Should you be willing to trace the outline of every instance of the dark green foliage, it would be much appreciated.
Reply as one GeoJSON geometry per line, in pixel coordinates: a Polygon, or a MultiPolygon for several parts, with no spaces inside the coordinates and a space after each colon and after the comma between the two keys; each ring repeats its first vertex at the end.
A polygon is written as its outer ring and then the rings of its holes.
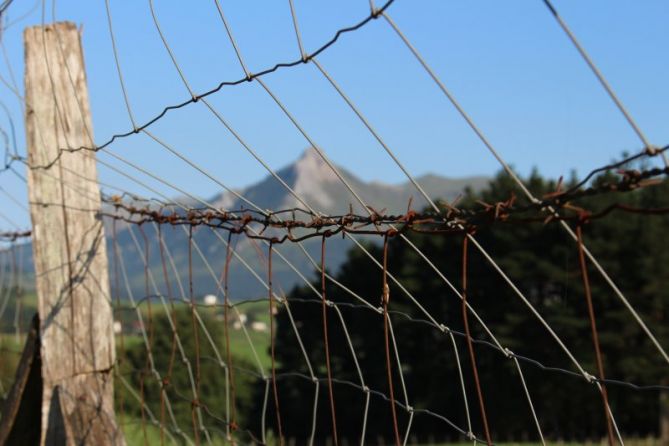
{"type": "MultiPolygon", "coordinates": [[[[183,351],[190,364],[190,370],[182,358],[179,347],[173,340],[173,333],[168,316],[155,309],[151,318],[145,317],[145,326],[151,342],[151,352],[155,368],[165,381],[169,401],[177,424],[191,439],[196,437],[193,430],[193,401],[195,401],[191,379],[199,386],[199,404],[202,411],[203,423],[213,437],[225,438],[227,418],[227,380],[225,369],[219,364],[212,346],[199,324],[194,324],[190,308],[184,305],[178,305],[174,314],[175,325],[183,351]]],[[[144,394],[144,400],[157,419],[161,420],[161,403],[160,386],[152,371],[144,342],[135,342],[121,358],[121,372],[127,376],[134,389],[144,394]]],[[[252,388],[255,378],[252,366],[233,353],[233,368],[238,425],[247,426],[245,416],[251,407],[252,388]]],[[[222,358],[226,360],[223,326],[223,322],[214,319],[207,309],[199,309],[199,315],[222,358]]],[[[117,385],[116,398],[119,412],[122,398],[124,412],[132,418],[142,418],[141,405],[131,397],[122,385],[117,385]]],[[[165,405],[164,425],[171,429],[174,424],[165,405]]],[[[149,416],[145,414],[147,422],[149,416]]]]}
{"type": "MultiPolygon", "coordinates": [[[[597,374],[576,244],[558,224],[500,224],[480,226],[475,236],[550,325],[586,370],[597,374]]],[[[583,227],[584,240],[665,348],[669,347],[669,326],[666,313],[669,302],[669,266],[668,241],[669,217],[614,212],[583,227]]],[[[409,399],[415,409],[429,409],[467,430],[464,406],[451,337],[430,325],[409,320],[429,318],[391,281],[390,308],[409,399]]],[[[468,268],[469,301],[500,342],[517,354],[535,359],[548,366],[577,370],[549,333],[481,254],[470,243],[468,268]]],[[[607,377],[644,384],[666,383],[667,364],[614,293],[590,263],[589,272],[607,377]]],[[[595,387],[581,378],[543,370],[530,363],[520,361],[544,433],[554,438],[598,438],[606,434],[601,399],[595,387]]],[[[489,420],[495,440],[538,438],[514,362],[493,348],[478,343],[474,346],[489,420]]],[[[434,319],[456,331],[463,331],[461,302],[455,294],[407,244],[394,238],[389,245],[388,268],[434,319]]],[[[388,395],[382,317],[328,281],[327,298],[338,303],[353,343],[366,385],[388,395]]],[[[621,430],[627,434],[656,435],[659,413],[657,390],[637,391],[609,385],[610,402],[621,430]]],[[[287,299],[317,377],[326,377],[320,298],[306,287],[294,289],[287,299]]],[[[310,435],[315,385],[308,380],[290,375],[278,380],[284,436],[305,439],[310,435]]],[[[412,234],[410,238],[457,288],[461,289],[463,234],[441,236],[412,234]]],[[[360,250],[353,250],[335,278],[377,308],[381,297],[382,272],[360,250]]],[[[350,385],[335,383],[338,434],[352,442],[359,441],[366,394],[350,385]]],[[[333,377],[360,385],[360,380],[336,310],[327,308],[333,377]]],[[[277,316],[276,348],[280,373],[310,374],[285,309],[277,316]]],[[[579,200],[576,205],[595,212],[617,201],[642,208],[668,206],[669,181],[660,185],[625,194],[615,194],[579,200]]],[[[367,427],[367,442],[376,442],[379,437],[392,442],[392,425],[388,401],[372,394],[367,427]]],[[[508,177],[500,174],[480,195],[468,194],[459,206],[480,209],[477,199],[489,203],[508,199],[513,192],[522,204],[522,194],[508,177]]],[[[411,431],[418,439],[462,438],[449,424],[424,414],[416,414],[411,431]]],[[[455,338],[465,379],[474,433],[482,434],[479,411],[467,349],[462,335],[455,338]]],[[[326,382],[320,382],[316,434],[320,445],[332,432],[326,382]]],[[[534,173],[526,183],[537,197],[555,191],[557,184],[534,173]]],[[[469,319],[474,339],[491,340],[470,312],[469,319]]],[[[405,402],[397,372],[394,392],[399,402],[405,402]]],[[[406,430],[408,413],[399,409],[400,433],[406,430]]],[[[370,252],[381,262],[383,252],[378,245],[369,245],[370,252]]],[[[267,419],[271,427],[275,419],[270,409],[267,419]]],[[[320,290],[320,277],[314,278],[314,286],[320,290]]],[[[600,177],[598,183],[612,178],[600,177]]]]}

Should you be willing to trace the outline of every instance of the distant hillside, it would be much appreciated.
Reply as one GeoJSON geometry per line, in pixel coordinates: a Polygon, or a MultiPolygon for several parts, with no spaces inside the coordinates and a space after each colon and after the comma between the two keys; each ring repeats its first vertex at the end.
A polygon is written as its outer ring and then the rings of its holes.
{"type": "MultiPolygon", "coordinates": [[[[357,201],[335,174],[320,157],[314,149],[307,149],[297,161],[277,171],[278,176],[312,207],[316,210],[328,214],[347,213],[351,204],[356,212],[362,211],[357,201]]],[[[345,169],[338,167],[344,178],[366,203],[379,210],[385,208],[389,213],[406,212],[409,199],[413,198],[412,207],[419,210],[428,204],[409,181],[398,185],[385,184],[380,182],[364,182],[345,169]]],[[[276,179],[269,175],[263,180],[238,192],[264,209],[282,209],[296,207],[303,207],[276,179]]],[[[468,186],[476,190],[481,189],[489,180],[484,177],[471,177],[452,179],[430,174],[416,178],[419,183],[431,197],[452,200],[468,186]]],[[[227,192],[213,198],[213,202],[218,206],[230,209],[237,209],[249,206],[227,192]]]]}
{"type": "MultiPolygon", "coordinates": [[[[278,176],[299,196],[316,211],[328,214],[339,214],[348,212],[351,205],[356,213],[362,210],[353,196],[313,149],[308,149],[293,163],[277,171],[278,176]]],[[[163,294],[166,288],[156,229],[151,225],[142,225],[143,234],[135,228],[132,235],[125,224],[118,224],[116,237],[131,289],[136,297],[145,295],[145,270],[137,246],[144,252],[146,236],[149,249],[149,293],[155,293],[154,284],[163,294]]],[[[192,270],[194,293],[198,296],[210,293],[217,294],[225,259],[225,247],[221,239],[227,240],[227,233],[220,231],[216,234],[207,228],[196,228],[193,235],[192,270]],[[209,264],[202,262],[198,248],[209,264]]],[[[387,213],[404,213],[411,198],[413,209],[423,209],[427,204],[410,182],[394,185],[377,182],[364,182],[343,168],[338,168],[346,180],[365,202],[378,210],[385,209],[387,213]]],[[[175,295],[188,294],[188,236],[183,227],[163,226],[162,231],[163,238],[179,275],[172,273],[170,258],[166,258],[169,281],[175,295]]],[[[278,253],[286,257],[307,279],[312,279],[314,267],[299,246],[287,244],[276,248],[273,265],[273,281],[277,289],[288,291],[302,280],[280,257],[278,253]]],[[[268,177],[237,192],[263,209],[282,209],[304,207],[273,176],[268,177]]],[[[484,177],[473,177],[454,179],[433,175],[426,175],[416,179],[432,198],[454,200],[467,186],[479,191],[489,181],[484,177]]],[[[230,267],[231,278],[230,291],[232,299],[247,299],[265,295],[266,290],[256,277],[238,260],[234,259],[230,267]]],[[[260,278],[266,280],[265,261],[268,248],[259,242],[254,242],[240,236],[232,236],[235,249],[260,278]]],[[[327,269],[335,271],[343,261],[353,242],[338,238],[329,240],[326,252],[327,269]]],[[[249,205],[227,191],[213,197],[207,201],[222,209],[250,209],[249,205]]],[[[315,259],[320,259],[320,241],[313,239],[303,243],[303,248],[315,259]]],[[[108,252],[112,256],[111,225],[107,224],[108,252]]],[[[120,280],[121,296],[126,294],[124,280],[120,280]]],[[[32,263],[28,248],[24,256],[27,262],[32,263]]],[[[181,203],[198,206],[183,199],[178,199],[181,203]]]]}

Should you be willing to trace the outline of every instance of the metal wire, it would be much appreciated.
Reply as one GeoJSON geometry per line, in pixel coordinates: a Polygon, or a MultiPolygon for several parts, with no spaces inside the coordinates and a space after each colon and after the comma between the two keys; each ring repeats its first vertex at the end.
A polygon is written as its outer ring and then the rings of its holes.
{"type": "MultiPolygon", "coordinates": [[[[606,398],[606,385],[617,385],[636,390],[668,390],[667,385],[640,386],[630,382],[606,379],[599,359],[597,379],[586,372],[549,325],[512,281],[471,235],[471,231],[483,226],[558,222],[571,232],[568,222],[603,218],[615,211],[651,215],[668,214],[669,208],[637,208],[618,203],[586,213],[573,203],[585,197],[627,193],[655,185],[659,178],[669,174],[669,167],[636,171],[623,171],[619,180],[587,186],[595,174],[616,169],[645,157],[664,156],[669,147],[652,148],[597,69],[548,1],[544,0],[646,146],[644,152],[594,170],[574,187],[539,198],[533,196],[484,136],[386,13],[393,0],[378,8],[370,0],[370,15],[355,26],[339,30],[331,40],[309,55],[304,49],[294,3],[288,0],[300,57],[298,61],[280,64],[255,74],[249,72],[219,1],[214,3],[246,78],[223,83],[201,95],[193,92],[160,26],[152,1],[148,3],[156,30],[177,72],[192,98],[180,104],[166,107],[155,118],[137,127],[121,68],[108,0],[104,0],[118,78],[133,131],[116,134],[100,146],[95,146],[90,128],[84,126],[91,146],[58,148],[58,158],[41,165],[32,164],[9,148],[9,139],[3,129],[8,157],[4,171],[10,171],[14,162],[24,163],[29,169],[43,169],[46,176],[64,152],[102,152],[195,201],[198,207],[176,202],[112,163],[98,162],[162,198],[149,200],[112,185],[121,195],[103,198],[106,210],[78,209],[114,221],[115,281],[124,283],[132,311],[136,313],[146,354],[145,369],[132,371],[142,377],[139,394],[116,368],[117,377],[141,407],[144,434],[149,423],[159,427],[162,441],[180,436],[188,443],[193,443],[177,423],[169,397],[191,403],[194,440],[211,442],[218,428],[207,424],[206,417],[217,421],[228,441],[235,442],[237,430],[256,440],[250,427],[237,424],[234,371],[258,377],[265,389],[261,422],[261,443],[267,443],[266,411],[272,391],[280,445],[284,443],[277,380],[298,378],[314,383],[310,444],[315,442],[320,382],[327,384],[334,444],[338,444],[335,398],[337,385],[351,386],[366,395],[359,442],[365,444],[371,395],[375,395],[390,402],[395,444],[408,443],[415,415],[424,414],[441,419],[466,438],[481,442],[473,433],[466,389],[455,337],[460,336],[468,345],[487,443],[492,444],[474,354],[474,344],[493,349],[513,360],[539,436],[544,443],[542,427],[519,363],[523,361],[544,370],[586,380],[601,389],[608,423],[610,443],[618,431],[606,398]],[[359,29],[380,16],[385,18],[525,194],[530,203],[516,203],[513,197],[496,203],[482,203],[475,210],[434,203],[355,103],[316,58],[345,34],[359,29]],[[433,211],[386,216],[370,207],[263,79],[277,70],[312,63],[432,207],[433,211]],[[256,80],[368,214],[323,215],[292,189],[205,98],[226,87],[256,80]],[[565,368],[549,367],[504,348],[471,305],[466,295],[466,250],[463,259],[463,291],[458,291],[425,253],[406,236],[410,231],[436,237],[464,234],[464,244],[473,243],[547,329],[576,366],[580,374],[565,368]],[[301,208],[265,210],[242,194],[147,129],[170,111],[200,101],[233,136],[299,203],[301,208]],[[449,338],[454,351],[467,424],[466,430],[428,409],[411,408],[392,317],[402,317],[413,323],[429,325],[449,338]],[[234,258],[266,289],[270,313],[271,376],[267,376],[243,322],[245,338],[257,364],[257,371],[244,370],[233,364],[228,333],[228,311],[233,311],[241,322],[238,307],[253,300],[232,303],[229,296],[230,264],[234,258]],[[145,168],[109,150],[110,143],[140,132],[252,209],[222,210],[145,168]],[[389,238],[402,238],[461,300],[466,333],[457,333],[444,325],[387,269],[389,238]],[[382,272],[383,286],[381,304],[377,308],[325,270],[325,241],[336,235],[344,235],[366,254],[382,272]],[[349,329],[340,307],[374,311],[383,318],[388,395],[369,389],[349,329]],[[193,260],[198,256],[224,298],[225,356],[220,351],[199,312],[193,288],[193,260]],[[326,377],[318,376],[289,305],[304,302],[321,304],[326,377]],[[280,306],[286,313],[309,374],[296,371],[280,372],[276,364],[274,310],[280,306]],[[345,342],[359,384],[333,377],[328,324],[331,308],[342,328],[345,342]],[[171,326],[171,359],[166,374],[159,373],[152,354],[154,347],[151,300],[159,300],[171,326]],[[201,363],[207,360],[215,361],[225,373],[226,413],[222,416],[202,402],[201,363]],[[135,299],[116,234],[116,222],[123,222],[144,269],[145,296],[135,299]],[[272,256],[279,258],[319,300],[287,299],[273,284],[272,256]],[[180,269],[160,232],[164,225],[181,226],[188,239],[188,293],[182,281],[180,269]],[[190,360],[180,340],[174,316],[175,302],[188,303],[195,342],[195,361],[190,360]],[[225,247],[224,272],[217,273],[193,234],[200,225],[225,247]],[[321,286],[319,291],[279,247],[288,242],[296,244],[319,274],[321,286]],[[259,253],[259,267],[251,265],[231,244],[233,234],[253,245],[267,246],[267,256],[259,253]],[[425,319],[389,308],[390,285],[396,286],[425,319]],[[187,368],[189,395],[169,385],[177,353],[187,368]],[[144,396],[145,377],[153,379],[160,387],[160,420],[156,418],[144,396]],[[151,267],[149,243],[158,243],[166,295],[161,293],[151,267]],[[384,238],[383,260],[379,263],[356,237],[377,235],[384,238]],[[316,261],[301,243],[311,237],[322,238],[321,261],[316,261]],[[472,338],[466,318],[471,313],[492,341],[472,338]],[[325,291],[329,281],[351,301],[331,301],[325,291]],[[400,436],[397,409],[406,411],[409,420],[400,436]],[[403,403],[396,400],[393,368],[401,385],[403,403]],[[202,354],[200,342],[210,344],[214,353],[212,359],[202,354]],[[139,307],[145,303],[148,308],[148,325],[139,307]],[[155,241],[150,240],[144,229],[155,228],[155,241]],[[126,198],[145,202],[145,207],[126,202],[126,198]],[[172,296],[172,277],[181,297],[172,296]],[[136,230],[142,235],[144,246],[137,237],[136,230]]],[[[11,243],[31,236],[1,212],[0,217],[18,230],[0,232],[0,241],[11,243]]],[[[616,290],[618,290],[582,242],[577,232],[580,254],[587,256],[616,290]]],[[[663,354],[665,353],[618,289],[619,296],[663,354]]],[[[11,83],[3,80],[23,102],[11,73],[11,83]]],[[[65,203],[32,203],[75,210],[65,203]]],[[[63,180],[61,187],[76,191],[82,188],[63,180]]],[[[56,125],[64,126],[54,93],[58,118],[56,125]]],[[[2,301],[1,315],[8,302],[9,294],[2,301]]],[[[36,118],[38,134],[42,125],[36,118]]],[[[0,284],[5,280],[3,267],[0,284]]],[[[55,1],[52,14],[55,22],[55,1]]]]}

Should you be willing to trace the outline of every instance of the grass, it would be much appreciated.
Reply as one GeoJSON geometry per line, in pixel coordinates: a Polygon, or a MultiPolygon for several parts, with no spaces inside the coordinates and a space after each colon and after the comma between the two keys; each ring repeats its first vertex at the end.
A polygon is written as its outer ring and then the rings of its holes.
{"type": "Polygon", "coordinates": [[[121,419],[121,425],[127,445],[140,445],[147,444],[152,445],[157,444],[161,444],[160,428],[149,423],[147,423],[144,427],[141,419],[121,419]]]}
{"type": "MultiPolygon", "coordinates": [[[[603,446],[608,444],[607,438],[604,438],[600,441],[587,441],[583,442],[565,441],[546,441],[546,446],[603,446]]],[[[651,446],[660,445],[659,440],[654,438],[640,439],[634,439],[624,438],[625,445],[630,446],[651,446]]],[[[540,446],[543,444],[539,442],[503,442],[501,443],[495,443],[495,445],[502,446],[540,446]]],[[[456,442],[452,443],[436,443],[432,444],[428,443],[423,445],[438,446],[472,446],[472,442],[456,442]]]]}
{"type": "MultiPolygon", "coordinates": [[[[247,323],[247,336],[243,330],[233,328],[234,322],[238,320],[234,311],[229,314],[229,329],[230,347],[233,357],[246,362],[255,369],[258,363],[266,370],[270,367],[271,362],[268,351],[270,341],[269,332],[260,332],[251,330],[247,323]],[[253,349],[249,346],[249,341],[253,345],[253,349]]],[[[130,330],[137,319],[136,311],[128,307],[116,311],[116,318],[122,322],[124,328],[123,341],[123,348],[127,350],[134,348],[144,342],[140,334],[130,330]]],[[[249,322],[254,321],[263,322],[269,326],[269,316],[268,303],[263,301],[255,302],[243,302],[237,306],[237,311],[241,314],[246,314],[249,322]]],[[[198,310],[202,316],[209,316],[212,320],[221,315],[221,308],[200,308],[198,310]]],[[[140,310],[146,327],[149,315],[149,311],[146,305],[141,305],[140,310]]],[[[221,335],[221,339],[215,340],[220,353],[225,355],[225,340],[221,335]]],[[[153,315],[164,315],[164,309],[154,304],[151,311],[153,315]]],[[[121,342],[120,336],[116,336],[116,348],[120,350],[121,342]]],[[[215,323],[223,324],[222,320],[217,319],[215,323]]]]}
{"type": "Polygon", "coordinates": [[[249,345],[249,341],[241,330],[231,330],[230,335],[230,347],[233,357],[244,360],[253,365],[256,366],[259,361],[265,371],[271,367],[271,360],[268,351],[270,341],[268,333],[262,333],[249,331],[248,335],[258,357],[258,361],[253,353],[249,345]]]}
{"type": "MultiPolygon", "coordinates": [[[[146,443],[141,423],[141,420],[129,420],[124,424],[123,429],[128,446],[150,444],[148,445],[160,444],[160,431],[158,427],[151,425],[146,425],[146,443]]],[[[606,444],[606,440],[596,442],[581,442],[548,441],[544,444],[548,446],[602,446],[606,444]]],[[[625,444],[629,446],[654,446],[660,444],[658,439],[648,438],[650,439],[625,439],[625,444]]],[[[472,446],[472,442],[432,443],[416,443],[408,442],[407,445],[422,446],[472,446]]],[[[540,442],[501,442],[503,443],[494,443],[499,446],[541,446],[540,442]]],[[[222,436],[214,436],[210,444],[215,446],[229,444],[222,436]]],[[[278,442],[269,435],[267,445],[278,445],[278,442]]],[[[169,441],[169,437],[166,436],[165,444],[177,444],[179,443],[169,441]]],[[[290,445],[297,444],[296,442],[286,439],[285,444],[290,445]]]]}
{"type": "MultiPolygon", "coordinates": [[[[269,332],[254,331],[247,327],[248,338],[242,329],[233,329],[232,324],[237,319],[234,311],[229,316],[230,324],[229,336],[231,352],[235,359],[246,362],[246,366],[256,370],[258,361],[266,372],[272,364],[268,352],[270,341],[269,332]],[[249,345],[249,338],[255,350],[255,355],[249,345]]],[[[11,385],[25,340],[25,335],[20,336],[18,343],[14,334],[10,329],[13,323],[14,310],[11,310],[11,319],[7,318],[2,322],[7,331],[0,334],[0,348],[3,356],[0,362],[0,393],[6,393],[11,385]]],[[[128,446],[161,444],[161,429],[147,421],[144,425],[141,419],[125,416],[120,421],[128,446]]],[[[116,311],[115,318],[122,321],[125,331],[123,338],[123,347],[126,351],[140,347],[144,342],[141,335],[129,331],[137,317],[136,311],[129,307],[125,307],[120,311],[116,311]]],[[[264,300],[243,302],[236,306],[237,311],[247,315],[249,321],[259,321],[269,325],[270,320],[268,302],[264,300]]],[[[221,308],[206,308],[200,307],[198,311],[204,316],[209,316],[209,323],[223,324],[220,316],[221,308]]],[[[33,313],[36,308],[36,298],[34,294],[23,296],[21,314],[33,313]]],[[[593,441],[581,443],[566,441],[549,441],[545,443],[550,446],[603,445],[606,441],[593,441]]],[[[652,439],[625,439],[628,446],[649,446],[659,444],[658,440],[652,439]]],[[[222,432],[212,432],[211,444],[215,446],[227,444],[222,432]]],[[[425,446],[471,446],[472,442],[453,442],[451,443],[420,443],[425,446]]],[[[496,444],[504,446],[528,446],[541,444],[534,442],[505,442],[496,444]]],[[[183,439],[165,434],[165,444],[184,444],[183,439]]],[[[161,305],[154,302],[151,310],[153,315],[164,315],[164,310],[161,305]]],[[[140,312],[146,324],[149,314],[148,307],[145,302],[140,308],[140,312]]],[[[225,355],[225,343],[222,336],[216,342],[221,354],[225,355]]],[[[116,337],[116,345],[121,355],[120,336],[116,337]]],[[[268,445],[279,444],[269,436],[268,445]]],[[[297,444],[287,439],[286,444],[297,444]]],[[[409,441],[409,445],[416,444],[409,441]]]]}
{"type": "Polygon", "coordinates": [[[25,340],[25,336],[20,336],[18,343],[15,336],[16,335],[7,333],[0,333],[0,355],[2,355],[2,360],[0,360],[0,395],[4,396],[9,390],[13,382],[16,371],[22,352],[25,340]]]}

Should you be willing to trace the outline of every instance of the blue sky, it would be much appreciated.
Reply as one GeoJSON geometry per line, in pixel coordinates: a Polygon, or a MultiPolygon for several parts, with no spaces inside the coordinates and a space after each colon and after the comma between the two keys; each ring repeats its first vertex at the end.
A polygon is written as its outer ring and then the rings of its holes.
{"type": "MultiPolygon", "coordinates": [[[[549,176],[567,175],[573,169],[582,174],[626,151],[640,150],[640,142],[541,1],[396,0],[388,12],[503,156],[523,175],[535,167],[549,176]]],[[[356,32],[347,34],[318,58],[414,175],[433,173],[453,177],[494,174],[500,167],[384,21],[376,20],[356,32]]],[[[555,6],[585,46],[648,137],[655,145],[669,144],[669,62],[668,3],[663,1],[555,1],[555,6]]],[[[314,66],[310,64],[280,70],[263,78],[308,132],[335,162],[365,179],[396,183],[406,179],[314,66]]],[[[135,118],[142,124],[167,106],[181,102],[189,96],[167,54],[152,21],[148,1],[110,1],[120,60],[135,118]]],[[[223,80],[238,80],[243,74],[212,2],[171,2],[155,0],[155,9],[167,39],[187,79],[196,92],[208,90],[223,80]]],[[[104,1],[59,0],[55,6],[56,19],[81,23],[96,142],[131,129],[114,64],[104,1]]],[[[243,187],[266,176],[263,168],[241,147],[202,104],[192,104],[168,115],[149,129],[232,187],[243,187]]],[[[211,103],[272,167],[278,168],[296,159],[309,144],[256,82],[229,87],[210,97],[211,103]]],[[[287,1],[220,2],[250,71],[255,72],[300,57],[287,1]]],[[[135,135],[116,142],[109,148],[198,196],[209,197],[221,188],[168,153],[145,136],[135,135]]],[[[356,23],[369,14],[368,0],[294,0],[303,42],[308,53],[319,47],[339,29],[356,23]]],[[[41,7],[2,34],[13,76],[21,83],[23,72],[22,28],[41,23],[41,7]]],[[[0,99],[9,109],[16,126],[18,150],[24,152],[22,116],[16,96],[0,84],[0,99]]],[[[99,179],[145,196],[150,193],[100,166],[99,179]]],[[[25,203],[25,186],[8,173],[0,176],[0,187],[25,203]]],[[[28,215],[2,195],[2,210],[21,226],[28,226],[28,215]]],[[[31,8],[32,2],[14,2],[7,13],[8,24],[31,8]]],[[[7,81],[12,76],[3,60],[0,73],[7,81]]],[[[53,4],[46,3],[46,21],[51,21],[53,4]]],[[[180,195],[161,185],[155,186],[169,196],[180,195]]],[[[0,125],[7,130],[9,121],[0,112],[0,125]]],[[[0,228],[12,229],[2,220],[0,228]]]]}

